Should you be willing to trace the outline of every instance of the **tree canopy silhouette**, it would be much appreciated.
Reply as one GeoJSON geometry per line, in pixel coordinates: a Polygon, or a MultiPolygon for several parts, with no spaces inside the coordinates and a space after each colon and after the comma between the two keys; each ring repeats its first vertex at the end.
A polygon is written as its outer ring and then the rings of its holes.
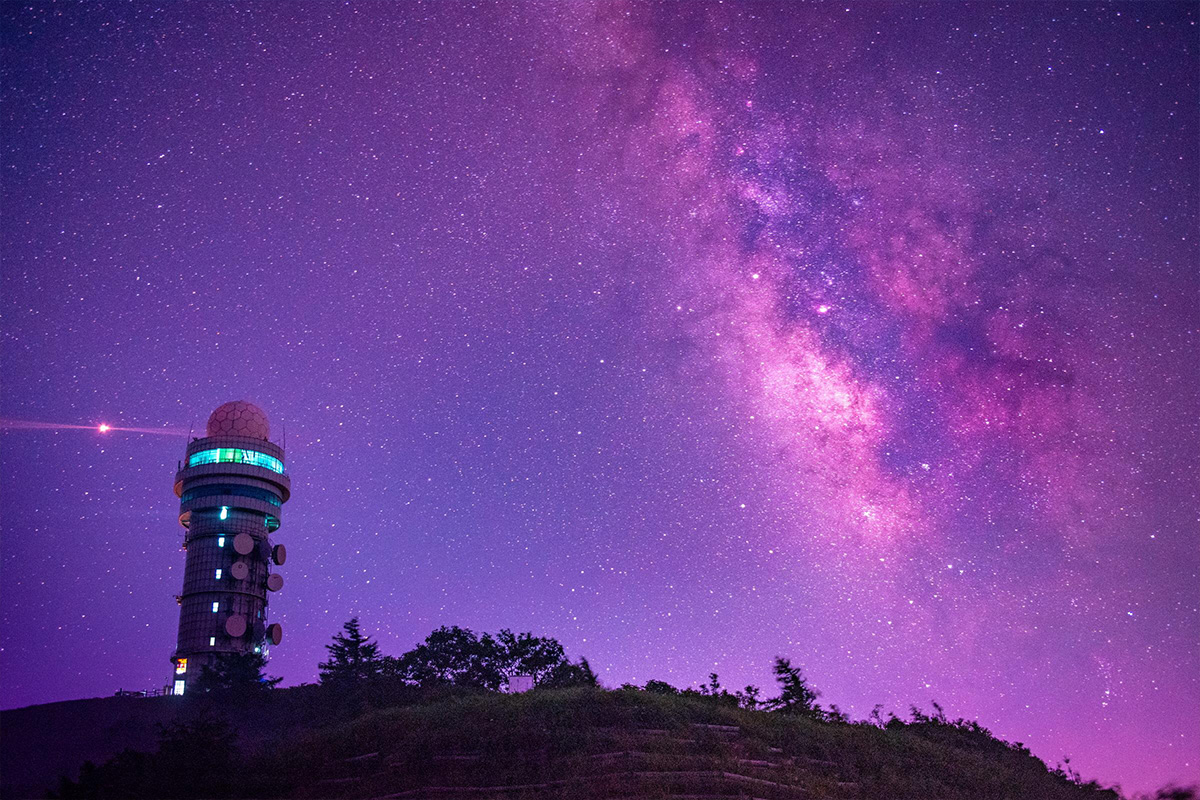
{"type": "Polygon", "coordinates": [[[329,653],[329,660],[318,665],[321,683],[345,686],[359,686],[380,675],[384,664],[378,645],[362,632],[358,618],[356,617],[343,624],[343,631],[334,635],[332,643],[325,646],[329,653]]]}
{"type": "Polygon", "coordinates": [[[539,637],[529,633],[514,634],[510,629],[503,629],[496,636],[486,633],[479,635],[468,629],[455,626],[437,628],[422,643],[399,657],[385,659],[384,674],[399,678],[408,684],[427,688],[441,686],[471,687],[495,691],[501,689],[511,676],[527,675],[533,678],[534,685],[547,688],[597,684],[597,678],[585,658],[573,663],[567,658],[561,643],[551,637],[539,637]]]}
{"type": "Polygon", "coordinates": [[[773,670],[781,691],[780,696],[771,702],[771,707],[780,712],[817,717],[823,716],[821,710],[815,703],[820,693],[808,685],[799,666],[794,668],[788,658],[776,657],[773,670]]]}

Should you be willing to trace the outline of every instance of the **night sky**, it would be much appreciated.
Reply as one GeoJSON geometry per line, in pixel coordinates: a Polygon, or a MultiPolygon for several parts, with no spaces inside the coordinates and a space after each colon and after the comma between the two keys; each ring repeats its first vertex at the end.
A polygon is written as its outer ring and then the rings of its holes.
{"type": "Polygon", "coordinates": [[[1197,215],[1197,5],[1191,4],[482,3],[3,4],[2,218],[0,706],[10,707],[162,686],[170,676],[184,561],[172,479],[188,434],[222,401],[245,398],[263,407],[286,450],[295,492],[276,537],[290,552],[270,614],[285,630],[268,670],[293,684],[314,680],[328,640],[353,615],[396,656],[441,624],[550,634],[590,661],[607,687],[655,678],[692,686],[716,670],[727,687],[771,686],[771,658],[790,655],[830,701],[856,717],[935,701],[1042,756],[1131,791],[1200,778],[1200,369],[1197,215]],[[162,429],[156,434],[28,427],[28,421],[162,429]]]}

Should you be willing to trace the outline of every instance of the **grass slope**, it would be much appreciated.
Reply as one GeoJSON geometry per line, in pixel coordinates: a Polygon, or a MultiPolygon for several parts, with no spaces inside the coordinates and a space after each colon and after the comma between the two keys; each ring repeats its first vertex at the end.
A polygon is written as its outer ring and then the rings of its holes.
{"type": "MultiPolygon", "coordinates": [[[[1116,793],[1081,785],[1051,770],[1025,749],[1000,742],[981,729],[934,721],[882,728],[743,710],[705,698],[658,695],[641,691],[578,689],[536,691],[520,695],[415,692],[390,698],[386,707],[370,707],[364,698],[337,697],[316,687],[302,687],[239,703],[176,699],[182,734],[150,756],[124,756],[93,772],[73,790],[76,796],[381,798],[388,797],[569,798],[636,797],[886,798],[890,800],[1021,798],[1116,800],[1116,793]],[[220,716],[238,722],[235,736],[210,723],[220,716]]],[[[6,749],[14,731],[5,731],[6,749]]]]}

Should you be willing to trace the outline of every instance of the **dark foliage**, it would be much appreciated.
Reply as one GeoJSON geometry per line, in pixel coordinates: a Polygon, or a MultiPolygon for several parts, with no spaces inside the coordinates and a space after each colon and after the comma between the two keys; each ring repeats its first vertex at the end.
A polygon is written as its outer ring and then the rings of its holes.
{"type": "Polygon", "coordinates": [[[254,694],[274,688],[282,679],[277,677],[269,678],[264,674],[267,663],[266,657],[262,653],[249,652],[245,653],[223,653],[217,656],[216,665],[206,665],[192,688],[192,693],[227,693],[243,695],[254,694]]]}
{"type": "Polygon", "coordinates": [[[59,791],[51,796],[69,800],[80,798],[148,798],[179,799],[232,797],[240,782],[240,761],[235,745],[236,734],[224,720],[203,713],[192,720],[159,727],[158,750],[151,754],[126,750],[99,766],[87,761],[81,769],[78,781],[62,778],[59,791]]]}
{"type": "Polygon", "coordinates": [[[494,637],[486,633],[479,637],[471,630],[455,626],[440,628],[431,633],[423,643],[398,658],[384,658],[383,674],[413,686],[428,688],[454,686],[496,691],[504,686],[508,677],[516,675],[531,675],[535,686],[545,688],[561,688],[578,685],[597,686],[597,679],[585,658],[573,663],[568,660],[561,644],[553,638],[535,636],[530,633],[515,634],[506,628],[494,637]]]}
{"type": "Polygon", "coordinates": [[[740,692],[736,693],[736,698],[740,707],[750,710],[756,710],[762,706],[764,702],[760,697],[761,691],[759,687],[752,685],[748,685],[740,692]]]}
{"type": "Polygon", "coordinates": [[[1152,800],[1196,800],[1197,796],[1197,789],[1194,787],[1185,787],[1169,786],[1161,789],[1153,796],[1152,800]]]}
{"type": "MultiPolygon", "coordinates": [[[[557,672],[559,680],[570,679],[563,668],[570,665],[566,658],[564,648],[557,640],[547,637],[536,637],[529,633],[514,635],[511,630],[502,629],[492,641],[496,666],[503,675],[528,675],[533,677],[535,685],[541,685],[557,672]]],[[[482,639],[487,640],[491,638],[486,633],[482,639]]]]}
{"type": "Polygon", "coordinates": [[[353,618],[343,625],[343,631],[334,635],[332,643],[325,646],[329,653],[329,660],[318,665],[321,683],[342,688],[358,687],[377,677],[383,672],[384,662],[379,653],[378,644],[362,633],[358,618],[353,618]]]}
{"type": "Polygon", "coordinates": [[[535,685],[539,688],[548,688],[559,689],[573,687],[597,687],[599,683],[598,679],[586,658],[581,657],[577,663],[572,663],[564,659],[551,670],[535,685]]]}
{"type": "Polygon", "coordinates": [[[644,691],[655,694],[664,694],[671,695],[678,694],[679,690],[667,682],[656,680],[650,680],[645,684],[644,691]]]}
{"type": "Polygon", "coordinates": [[[769,703],[770,707],[782,713],[802,715],[819,718],[823,715],[816,703],[819,693],[808,685],[799,667],[793,667],[789,659],[777,657],[774,664],[773,670],[781,692],[780,696],[769,703]]]}
{"type": "Polygon", "coordinates": [[[402,679],[406,683],[426,688],[442,686],[470,687],[495,691],[500,689],[504,682],[506,660],[500,656],[496,641],[486,634],[481,638],[469,629],[443,626],[432,632],[423,643],[398,658],[387,658],[383,673],[402,679]]]}

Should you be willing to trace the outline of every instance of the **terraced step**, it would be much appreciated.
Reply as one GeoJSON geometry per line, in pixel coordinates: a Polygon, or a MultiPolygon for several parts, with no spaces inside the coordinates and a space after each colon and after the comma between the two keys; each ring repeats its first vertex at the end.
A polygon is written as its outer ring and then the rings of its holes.
{"type": "Polygon", "coordinates": [[[473,752],[432,754],[422,761],[407,757],[382,757],[375,752],[330,763],[328,776],[309,788],[311,797],[386,799],[459,796],[490,800],[567,797],[612,800],[629,797],[681,800],[728,800],[756,796],[761,800],[794,800],[812,796],[850,798],[858,796],[859,784],[837,780],[843,766],[834,762],[800,756],[784,756],[784,750],[747,737],[738,726],[694,722],[681,729],[632,728],[592,729],[589,749],[610,747],[599,752],[553,756],[548,748],[501,754],[473,752]]]}
{"type": "MultiPolygon", "coordinates": [[[[658,797],[687,798],[712,797],[725,798],[746,796],[745,789],[751,787],[766,791],[766,795],[777,800],[808,797],[807,793],[797,787],[719,770],[691,770],[687,771],[639,771],[593,776],[582,776],[535,783],[483,786],[426,786],[375,797],[370,800],[396,800],[404,798],[459,796],[482,797],[508,797],[519,794],[542,793],[549,795],[568,788],[591,790],[595,797],[613,798],[617,791],[627,792],[641,789],[635,797],[658,797]],[[685,791],[670,791],[674,786],[685,791]]],[[[577,791],[571,796],[580,796],[577,791]]]]}

